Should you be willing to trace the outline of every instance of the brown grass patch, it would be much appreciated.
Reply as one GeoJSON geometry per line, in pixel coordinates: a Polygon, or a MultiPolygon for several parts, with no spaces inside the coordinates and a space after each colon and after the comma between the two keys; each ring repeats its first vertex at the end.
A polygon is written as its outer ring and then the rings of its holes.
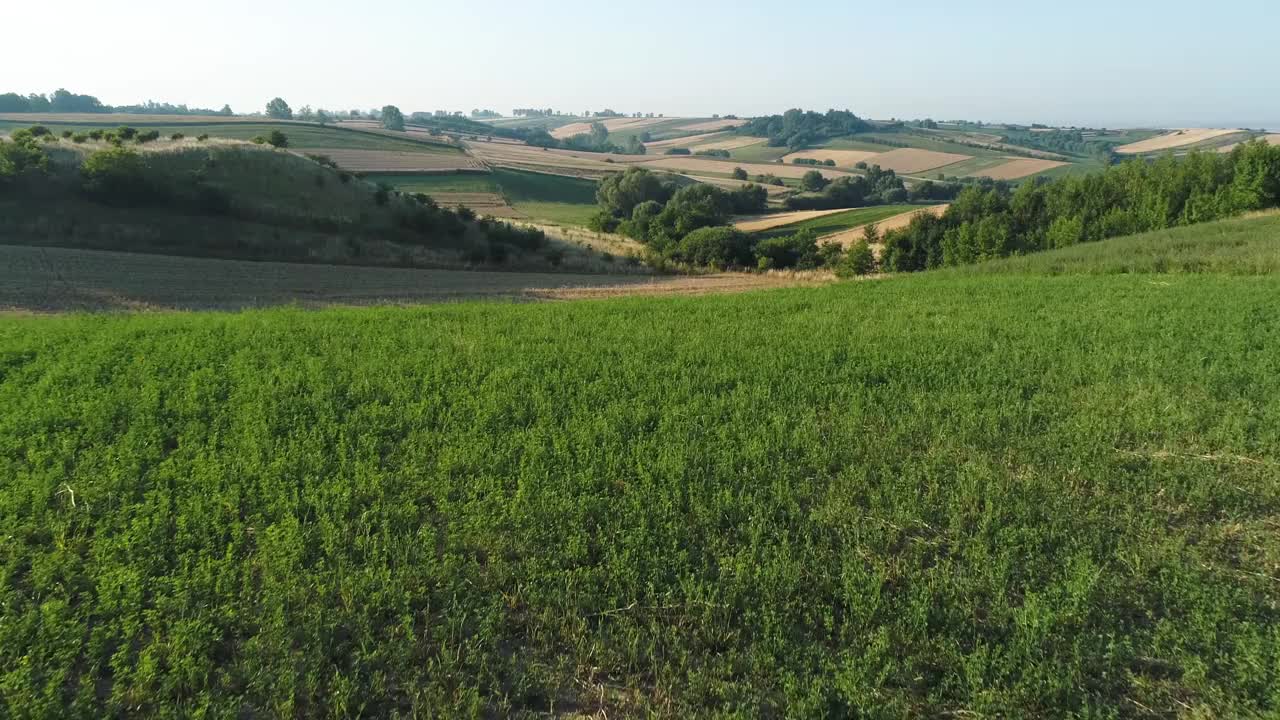
{"type": "Polygon", "coordinates": [[[791,163],[797,159],[811,159],[821,162],[829,159],[834,161],[838,167],[853,167],[859,162],[875,163],[881,153],[864,151],[829,149],[823,149],[819,148],[794,152],[783,157],[784,162],[791,163]]]}
{"type": "Polygon", "coordinates": [[[893,170],[898,173],[909,174],[922,172],[969,160],[971,156],[912,148],[906,148],[878,154],[869,164],[878,165],[882,168],[893,170]]]}
{"type": "Polygon", "coordinates": [[[1241,132],[1237,129],[1183,128],[1149,139],[1115,148],[1115,152],[1119,154],[1142,154],[1184,147],[1227,135],[1241,132]]]}
{"type": "Polygon", "coordinates": [[[1020,158],[1009,158],[1009,162],[984,170],[974,172],[971,176],[986,177],[997,180],[1014,180],[1033,175],[1070,164],[1063,162],[1047,160],[1020,158]]]}

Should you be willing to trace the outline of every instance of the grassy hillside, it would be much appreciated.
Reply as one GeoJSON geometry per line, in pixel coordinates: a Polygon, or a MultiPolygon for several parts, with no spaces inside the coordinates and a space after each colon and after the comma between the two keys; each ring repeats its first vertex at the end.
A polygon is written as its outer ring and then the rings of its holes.
{"type": "Polygon", "coordinates": [[[1280,274],[1280,214],[1274,211],[1202,225],[1182,227],[1081,245],[956,268],[945,272],[974,275],[1005,274],[1038,274],[1057,275],[1092,274],[1171,273],[1175,274],[1220,273],[1240,275],[1280,274]]]}
{"type": "Polygon", "coordinates": [[[0,569],[0,683],[7,703],[31,716],[490,716],[851,717],[1271,717],[1280,711],[1280,482],[1280,277],[1203,275],[1053,276],[1013,273],[983,277],[930,273],[884,281],[723,297],[536,305],[467,304],[427,309],[82,317],[11,317],[0,320],[0,569]]]}
{"type": "Polygon", "coordinates": [[[162,140],[115,149],[104,142],[38,142],[37,147],[49,156],[49,171],[23,174],[0,195],[0,237],[6,243],[253,260],[277,260],[416,267],[499,265],[531,268],[591,264],[590,253],[545,243],[538,233],[522,233],[502,224],[475,222],[411,197],[385,191],[346,173],[283,150],[235,141],[162,140]],[[110,161],[94,176],[88,169],[104,157],[110,161]]]}
{"type": "Polygon", "coordinates": [[[483,175],[441,175],[407,176],[403,175],[371,176],[370,179],[385,182],[405,192],[446,193],[488,192],[501,194],[511,206],[530,219],[564,225],[585,226],[588,220],[598,209],[595,195],[598,183],[586,179],[497,168],[492,173],[483,175]]]}

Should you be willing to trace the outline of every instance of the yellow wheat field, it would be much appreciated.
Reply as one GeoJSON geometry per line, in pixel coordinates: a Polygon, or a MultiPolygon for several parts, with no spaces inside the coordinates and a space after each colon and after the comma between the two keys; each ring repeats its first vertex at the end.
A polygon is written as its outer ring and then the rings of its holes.
{"type": "Polygon", "coordinates": [[[878,165],[882,168],[893,170],[898,173],[909,174],[922,172],[969,160],[971,156],[919,149],[907,148],[878,154],[867,162],[873,165],[878,165]]]}
{"type": "Polygon", "coordinates": [[[1171,131],[1163,135],[1116,148],[1115,152],[1121,154],[1141,154],[1184,147],[1238,132],[1240,130],[1230,129],[1184,128],[1171,131]]]}
{"type": "Polygon", "coordinates": [[[874,163],[876,158],[883,153],[861,151],[818,148],[791,153],[783,158],[784,162],[791,163],[797,159],[811,159],[821,162],[829,159],[834,161],[838,167],[853,167],[860,162],[874,163]]]}
{"type": "Polygon", "coordinates": [[[973,176],[986,177],[997,180],[1014,180],[1033,175],[1059,167],[1067,165],[1068,163],[1058,161],[1022,158],[1009,158],[1009,162],[987,169],[972,173],[973,176]]]}
{"type": "Polygon", "coordinates": [[[849,208],[786,212],[763,216],[744,217],[734,223],[735,228],[747,233],[754,233],[785,226],[829,215],[848,212],[849,208]]]}

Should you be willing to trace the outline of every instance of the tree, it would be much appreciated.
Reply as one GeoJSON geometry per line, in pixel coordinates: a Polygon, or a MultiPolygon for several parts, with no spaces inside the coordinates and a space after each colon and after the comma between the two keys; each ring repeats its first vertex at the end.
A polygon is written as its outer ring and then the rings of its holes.
{"type": "Polygon", "coordinates": [[[661,204],[671,198],[674,191],[672,187],[650,171],[644,168],[630,167],[625,172],[613,174],[601,181],[597,191],[597,201],[601,210],[616,218],[630,217],[635,207],[647,201],[654,201],[661,204]]]}
{"type": "Polygon", "coordinates": [[[732,173],[733,178],[739,180],[748,180],[748,174],[746,170],[740,167],[735,167],[732,173]]]}
{"type": "Polygon", "coordinates": [[[592,146],[599,147],[607,144],[609,132],[606,126],[600,122],[592,122],[590,133],[590,138],[592,146]]]}
{"type": "Polygon", "coordinates": [[[809,170],[801,179],[801,188],[810,192],[820,192],[827,186],[828,182],[821,172],[817,170],[809,170]]]}
{"type": "Polygon", "coordinates": [[[396,131],[403,131],[405,128],[405,120],[403,115],[399,108],[393,105],[387,105],[382,108],[380,115],[383,128],[396,131]]]}
{"type": "Polygon", "coordinates": [[[233,111],[229,104],[225,104],[219,112],[219,114],[225,116],[229,116],[233,115],[233,111]]]}
{"type": "Polygon", "coordinates": [[[276,97],[267,104],[266,109],[266,116],[277,119],[293,119],[293,112],[289,105],[280,97],[276,97]]]}
{"type": "Polygon", "coordinates": [[[853,276],[863,276],[871,274],[876,271],[876,260],[869,241],[864,237],[851,247],[837,271],[839,275],[844,277],[853,276]]]}
{"type": "Polygon", "coordinates": [[[287,137],[284,133],[279,130],[273,130],[267,137],[266,142],[276,148],[287,148],[289,145],[287,137]]]}
{"type": "Polygon", "coordinates": [[[752,260],[751,239],[744,233],[731,227],[705,227],[693,231],[684,236],[671,250],[669,254],[675,260],[699,266],[713,266],[722,268],[747,266],[752,260]]]}

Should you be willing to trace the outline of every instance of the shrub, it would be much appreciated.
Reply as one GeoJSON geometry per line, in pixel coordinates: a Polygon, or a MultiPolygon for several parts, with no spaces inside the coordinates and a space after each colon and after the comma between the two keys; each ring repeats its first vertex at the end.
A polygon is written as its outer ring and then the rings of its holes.
{"type": "Polygon", "coordinates": [[[52,133],[48,128],[42,125],[33,125],[25,131],[32,137],[37,137],[50,136],[52,133]]]}
{"type": "Polygon", "coordinates": [[[748,174],[746,170],[740,167],[735,167],[732,173],[732,177],[735,179],[744,181],[748,179],[748,174]]]}
{"type": "Polygon", "coordinates": [[[587,225],[589,229],[598,232],[613,232],[617,230],[621,221],[607,210],[601,210],[591,216],[588,220],[587,225]]]}
{"type": "Polygon", "coordinates": [[[384,183],[378,183],[374,193],[374,199],[377,206],[384,206],[388,204],[391,194],[393,191],[391,187],[384,183]]]}
{"type": "Polygon", "coordinates": [[[812,192],[818,192],[824,189],[829,182],[821,172],[817,170],[812,170],[804,174],[801,180],[801,186],[804,190],[812,192]]]}
{"type": "Polygon", "coordinates": [[[877,268],[877,262],[875,256],[867,239],[863,238],[856,243],[848,252],[841,263],[837,268],[837,274],[842,277],[863,276],[874,273],[877,268]]]}
{"type": "Polygon", "coordinates": [[[816,237],[812,230],[804,230],[791,236],[771,238],[758,242],[754,251],[758,259],[767,261],[765,265],[757,264],[763,269],[774,268],[813,267],[819,264],[816,237]]]}
{"type": "Polygon", "coordinates": [[[100,141],[104,138],[105,132],[100,129],[95,129],[88,132],[88,137],[96,141],[100,141]]]}
{"type": "Polygon", "coordinates": [[[665,151],[665,155],[683,155],[687,156],[692,154],[691,150],[687,148],[670,148],[665,151]]]}
{"type": "Polygon", "coordinates": [[[732,227],[721,226],[700,228],[686,235],[671,248],[668,254],[674,260],[694,265],[721,268],[744,267],[752,263],[751,240],[746,234],[732,227]]]}
{"type": "Polygon", "coordinates": [[[266,137],[266,143],[276,148],[287,148],[289,144],[287,136],[279,130],[274,130],[266,137]]]}
{"type": "Polygon", "coordinates": [[[202,134],[196,137],[197,141],[202,142],[203,142],[209,139],[209,135],[207,134],[202,134]]]}
{"type": "Polygon", "coordinates": [[[337,169],[338,167],[337,163],[329,156],[321,154],[308,154],[305,156],[322,166],[337,169]]]}
{"type": "Polygon", "coordinates": [[[70,130],[64,130],[61,135],[64,138],[68,139],[72,137],[74,133],[70,130]]]}
{"type": "Polygon", "coordinates": [[[136,137],[136,142],[139,144],[143,144],[155,141],[155,140],[159,139],[160,135],[159,131],[155,130],[152,130],[140,133],[136,137]]]}
{"type": "Polygon", "coordinates": [[[24,140],[16,140],[9,142],[0,141],[0,180],[9,180],[24,172],[31,171],[45,172],[48,166],[48,157],[45,151],[28,138],[24,140]]]}
{"type": "Polygon", "coordinates": [[[159,187],[150,182],[144,160],[137,152],[126,148],[114,147],[95,152],[86,159],[81,168],[82,188],[90,197],[108,204],[123,206],[144,204],[161,198],[164,194],[159,187]]]}
{"type": "Polygon", "coordinates": [[[131,140],[136,137],[137,131],[135,128],[127,126],[120,126],[114,133],[115,137],[116,137],[123,141],[131,140]]]}
{"type": "Polygon", "coordinates": [[[84,133],[75,133],[71,138],[74,143],[81,144],[85,142],[89,139],[88,135],[84,133]]]}
{"type": "Polygon", "coordinates": [[[175,141],[179,141],[184,139],[185,135],[182,133],[174,133],[170,136],[170,140],[175,141]]]}
{"type": "Polygon", "coordinates": [[[469,222],[476,220],[476,214],[473,209],[462,205],[458,205],[455,211],[456,215],[463,220],[469,222]]]}

